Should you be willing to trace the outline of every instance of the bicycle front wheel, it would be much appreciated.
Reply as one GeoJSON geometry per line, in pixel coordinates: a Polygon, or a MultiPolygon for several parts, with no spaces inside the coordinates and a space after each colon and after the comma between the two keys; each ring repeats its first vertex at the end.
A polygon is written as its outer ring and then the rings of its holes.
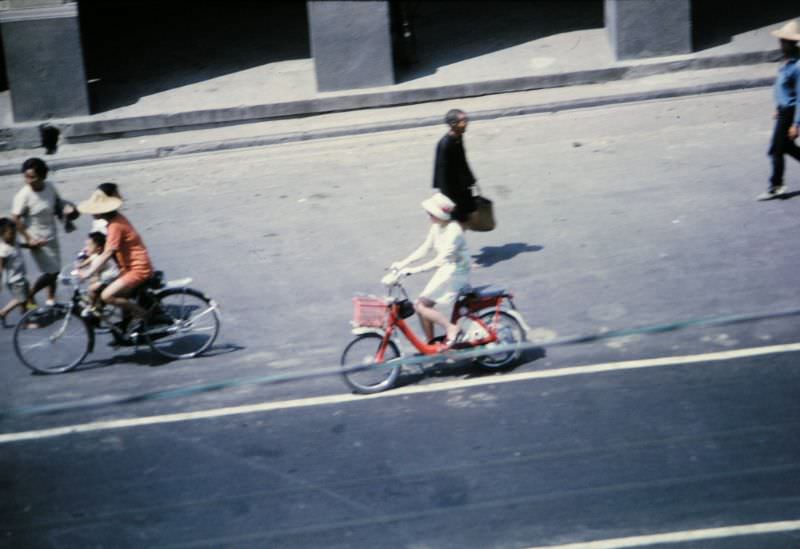
{"type": "Polygon", "coordinates": [[[93,340],[93,332],[84,319],[72,312],[70,307],[62,305],[31,310],[24,315],[16,326],[13,338],[15,352],[22,363],[29,368],[39,373],[52,374],[67,372],[78,366],[84,359],[90,350],[93,340]]]}
{"type": "Polygon", "coordinates": [[[520,343],[525,340],[525,331],[517,320],[511,315],[504,311],[490,311],[479,316],[480,320],[495,330],[498,336],[498,340],[485,346],[487,354],[477,358],[477,363],[486,369],[501,369],[511,365],[521,356],[519,351],[509,351],[490,354],[492,348],[502,345],[511,345],[520,343]]]}
{"type": "Polygon", "coordinates": [[[218,335],[220,323],[216,304],[200,292],[189,288],[176,288],[163,291],[155,296],[156,302],[144,325],[144,338],[153,351],[169,359],[182,359],[195,357],[209,349],[218,335]]]}
{"type": "Polygon", "coordinates": [[[388,367],[385,362],[399,357],[400,353],[398,348],[392,340],[387,341],[382,359],[377,359],[378,353],[383,343],[383,337],[376,333],[361,334],[350,342],[344,351],[341,359],[342,375],[345,382],[354,392],[364,394],[376,393],[391,388],[394,384],[400,372],[400,366],[388,367]],[[364,369],[358,367],[363,365],[364,369]]]}

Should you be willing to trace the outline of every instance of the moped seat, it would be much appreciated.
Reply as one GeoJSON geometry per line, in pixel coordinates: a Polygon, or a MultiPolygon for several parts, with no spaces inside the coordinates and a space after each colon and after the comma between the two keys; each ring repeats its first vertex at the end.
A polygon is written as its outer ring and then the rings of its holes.
{"type": "Polygon", "coordinates": [[[459,293],[459,298],[490,298],[501,297],[507,295],[507,291],[504,289],[493,288],[490,286],[482,286],[475,288],[471,287],[463,290],[459,293]]]}

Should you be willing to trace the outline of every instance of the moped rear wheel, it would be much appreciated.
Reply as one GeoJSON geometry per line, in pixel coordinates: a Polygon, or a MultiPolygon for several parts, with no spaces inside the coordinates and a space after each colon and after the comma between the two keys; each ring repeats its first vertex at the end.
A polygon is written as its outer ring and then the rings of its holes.
{"type": "Polygon", "coordinates": [[[36,372],[46,374],[64,373],[77,367],[85,358],[91,347],[94,335],[84,319],[75,314],[68,305],[57,305],[50,307],[40,308],[29,311],[22,317],[16,327],[13,338],[15,352],[24,365],[36,372]]]}
{"type": "Polygon", "coordinates": [[[491,353],[492,348],[504,345],[511,345],[520,343],[525,340],[525,331],[518,321],[511,315],[503,311],[488,311],[479,316],[480,320],[494,329],[497,333],[498,340],[483,347],[488,353],[475,360],[479,365],[485,368],[495,370],[505,368],[512,365],[520,356],[520,351],[514,350],[495,353],[491,353]]]}
{"type": "Polygon", "coordinates": [[[399,350],[394,341],[388,340],[381,361],[375,360],[383,342],[383,337],[376,333],[361,334],[350,342],[345,349],[341,357],[342,375],[345,382],[354,392],[364,394],[377,393],[391,388],[395,383],[400,372],[400,366],[388,366],[384,363],[401,356],[399,350]]]}

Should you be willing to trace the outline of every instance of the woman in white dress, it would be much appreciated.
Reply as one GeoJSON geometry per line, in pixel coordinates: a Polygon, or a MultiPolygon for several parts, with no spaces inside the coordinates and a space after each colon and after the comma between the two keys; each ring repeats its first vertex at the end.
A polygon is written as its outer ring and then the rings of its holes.
{"type": "Polygon", "coordinates": [[[431,197],[422,202],[423,208],[428,212],[431,223],[431,227],[425,240],[420,247],[403,260],[392,264],[392,268],[400,271],[400,275],[409,275],[435,269],[435,273],[423,290],[415,305],[416,310],[420,316],[424,333],[429,341],[433,339],[435,323],[446,330],[446,343],[450,344],[458,337],[459,329],[443,313],[434,309],[436,305],[452,305],[462,289],[469,286],[470,259],[464,235],[464,228],[461,223],[451,220],[451,214],[456,204],[440,192],[431,197]],[[432,250],[436,253],[432,260],[414,267],[406,266],[426,256],[432,250]]]}
{"type": "Polygon", "coordinates": [[[32,287],[30,293],[31,298],[43,288],[47,288],[47,304],[54,304],[58,274],[61,268],[61,262],[56,219],[57,215],[72,215],[75,209],[70,205],[64,205],[52,183],[46,180],[48,168],[45,162],[37,158],[30,158],[23,163],[22,170],[25,184],[14,196],[11,213],[19,234],[24,239],[41,274],[32,287]]]}

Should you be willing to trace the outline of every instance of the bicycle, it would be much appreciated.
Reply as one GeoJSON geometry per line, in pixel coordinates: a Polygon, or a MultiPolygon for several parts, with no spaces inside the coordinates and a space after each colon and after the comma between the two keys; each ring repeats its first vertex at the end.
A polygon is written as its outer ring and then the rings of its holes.
{"type": "Polygon", "coordinates": [[[464,337],[447,346],[442,335],[427,343],[421,340],[404,320],[415,314],[415,309],[399,279],[396,275],[394,281],[387,284],[387,295],[383,298],[357,296],[353,298],[354,309],[353,332],[356,336],[346,347],[340,360],[344,382],[356,393],[368,394],[384,391],[394,386],[401,371],[401,365],[393,366],[389,363],[402,356],[394,335],[399,331],[421,355],[436,355],[446,351],[485,347],[486,354],[474,359],[482,368],[495,371],[510,368],[519,358],[521,353],[515,349],[491,353],[493,346],[523,343],[526,338],[526,324],[513,303],[513,295],[505,290],[482,290],[468,289],[460,293],[453,307],[451,321],[459,325],[464,337]]]}
{"type": "Polygon", "coordinates": [[[15,353],[24,365],[38,373],[53,374],[71,371],[83,362],[87,355],[94,350],[95,333],[106,331],[112,335],[114,346],[137,346],[145,342],[156,354],[168,359],[182,359],[195,357],[209,349],[218,335],[220,324],[217,304],[201,292],[188,287],[192,278],[163,282],[163,273],[159,270],[131,296],[147,313],[137,327],[126,321],[116,322],[118,313],[116,306],[105,305],[98,313],[82,314],[89,306],[85,285],[80,280],[76,271],[59,276],[63,285],[75,287],[70,301],[28,311],[19,321],[14,332],[13,339],[15,353]]]}

